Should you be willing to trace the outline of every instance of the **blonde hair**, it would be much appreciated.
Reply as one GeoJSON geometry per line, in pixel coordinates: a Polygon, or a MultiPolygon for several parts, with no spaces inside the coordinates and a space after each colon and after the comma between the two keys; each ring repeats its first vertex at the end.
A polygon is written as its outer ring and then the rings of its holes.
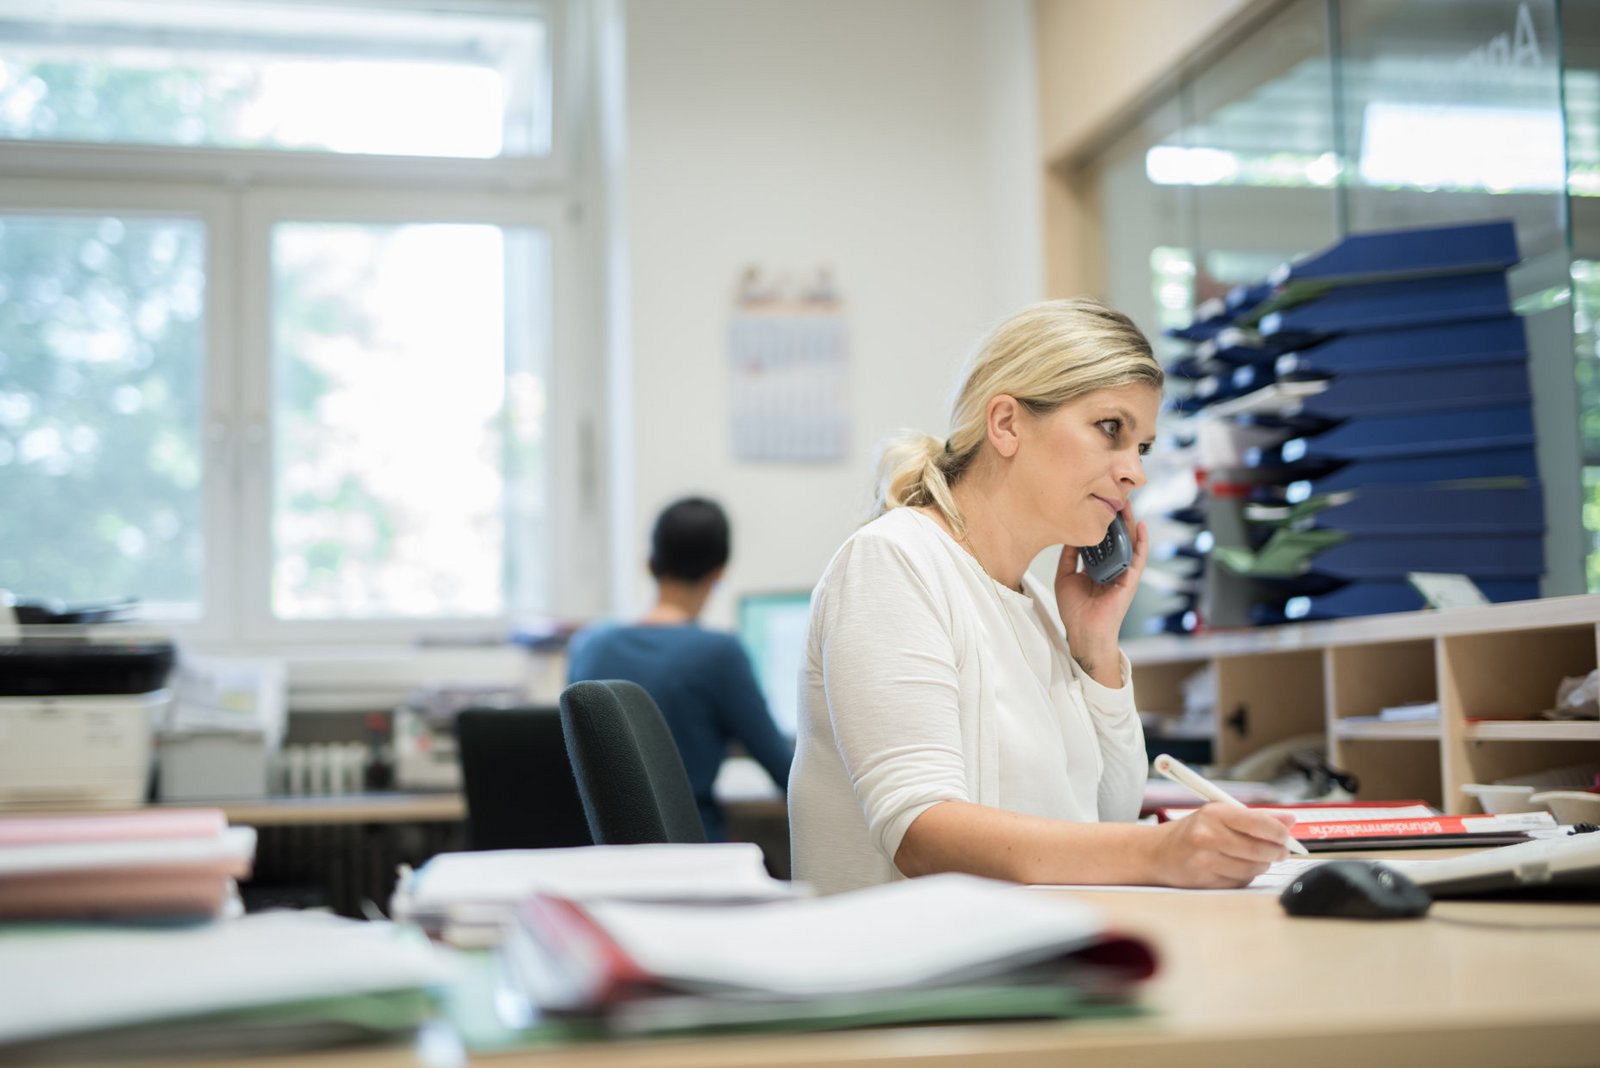
{"type": "Polygon", "coordinates": [[[902,431],[889,438],[880,455],[872,518],[898,507],[935,507],[960,535],[966,526],[950,491],[978,455],[987,437],[988,401],[1000,394],[1012,395],[1034,415],[1044,415],[1090,392],[1137,383],[1160,389],[1165,377],[1144,334],[1124,315],[1088,297],[1036,303],[1001,323],[983,341],[968,362],[952,407],[950,435],[943,441],[918,431],[902,431]]]}

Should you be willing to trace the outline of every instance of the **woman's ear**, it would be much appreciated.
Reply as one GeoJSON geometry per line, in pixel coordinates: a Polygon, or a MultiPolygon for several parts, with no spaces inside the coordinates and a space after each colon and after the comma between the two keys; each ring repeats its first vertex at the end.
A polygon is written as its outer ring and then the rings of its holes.
{"type": "Polygon", "coordinates": [[[1019,436],[1021,413],[1020,403],[1011,395],[1001,394],[990,399],[986,411],[988,441],[1001,457],[1008,458],[1014,456],[1019,446],[1019,436]]]}

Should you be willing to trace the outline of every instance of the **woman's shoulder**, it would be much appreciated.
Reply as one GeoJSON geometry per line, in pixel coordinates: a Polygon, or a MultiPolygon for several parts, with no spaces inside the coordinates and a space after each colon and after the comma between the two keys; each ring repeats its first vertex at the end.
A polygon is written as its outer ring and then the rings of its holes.
{"type": "Polygon", "coordinates": [[[950,553],[945,544],[950,539],[932,518],[911,507],[899,507],[891,510],[860,527],[845,541],[828,566],[823,579],[823,586],[857,574],[879,575],[898,572],[910,575],[927,574],[945,569],[950,565],[950,553]]]}
{"type": "Polygon", "coordinates": [[[922,548],[936,545],[941,538],[948,538],[939,527],[937,521],[920,509],[904,506],[891,509],[859,528],[852,537],[852,541],[859,539],[922,548]]]}
{"type": "Polygon", "coordinates": [[[840,556],[865,552],[898,551],[913,553],[925,553],[932,544],[931,537],[939,532],[933,521],[916,510],[908,507],[896,507],[856,529],[840,548],[840,556]]]}

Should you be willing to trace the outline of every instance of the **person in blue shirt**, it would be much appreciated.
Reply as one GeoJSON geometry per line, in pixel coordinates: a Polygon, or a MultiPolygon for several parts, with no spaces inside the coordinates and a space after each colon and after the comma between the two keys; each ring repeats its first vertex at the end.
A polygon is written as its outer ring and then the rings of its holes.
{"type": "Polygon", "coordinates": [[[794,742],[781,733],[771,717],[748,655],[735,636],[702,628],[697,621],[729,558],[731,537],[728,519],[718,503],[694,496],[673,502],[659,514],[653,529],[649,567],[657,586],[656,603],[637,623],[599,623],[578,631],[569,645],[568,681],[622,679],[638,683],[658,705],[681,754],[709,841],[726,839],[726,819],[713,794],[713,784],[731,742],[737,742],[765,769],[779,787],[786,790],[794,742]]]}

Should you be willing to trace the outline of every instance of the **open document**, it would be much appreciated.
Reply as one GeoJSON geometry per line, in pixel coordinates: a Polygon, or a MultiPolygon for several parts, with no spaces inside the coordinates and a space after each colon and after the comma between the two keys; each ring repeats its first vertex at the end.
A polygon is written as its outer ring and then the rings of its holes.
{"type": "Polygon", "coordinates": [[[503,952],[524,996],[546,1013],[596,1020],[610,1030],[628,1032],[733,1026],[814,1027],[903,1019],[962,1019],[1074,1015],[1126,1003],[1135,984],[1153,973],[1155,960],[1147,944],[1107,933],[1097,912],[1076,903],[1022,894],[1011,884],[947,873],[827,897],[732,906],[605,901],[583,904],[548,896],[534,897],[518,911],[518,922],[503,952]]]}

